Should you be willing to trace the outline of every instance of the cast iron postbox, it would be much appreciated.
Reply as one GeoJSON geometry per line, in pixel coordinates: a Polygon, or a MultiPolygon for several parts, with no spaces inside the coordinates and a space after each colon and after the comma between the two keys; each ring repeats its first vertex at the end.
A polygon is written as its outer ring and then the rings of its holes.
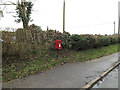
{"type": "Polygon", "coordinates": [[[55,48],[57,49],[61,49],[62,48],[61,45],[61,40],[55,40],[55,48]]]}

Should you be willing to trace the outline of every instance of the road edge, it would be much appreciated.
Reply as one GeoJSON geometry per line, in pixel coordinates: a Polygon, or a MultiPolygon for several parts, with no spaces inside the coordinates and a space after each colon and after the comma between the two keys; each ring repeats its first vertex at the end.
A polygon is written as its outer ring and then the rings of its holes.
{"type": "Polygon", "coordinates": [[[86,85],[83,87],[85,90],[92,88],[92,86],[104,77],[111,71],[120,64],[120,61],[117,62],[117,63],[104,72],[100,75],[98,75],[100,76],[95,79],[91,81],[86,85]]]}

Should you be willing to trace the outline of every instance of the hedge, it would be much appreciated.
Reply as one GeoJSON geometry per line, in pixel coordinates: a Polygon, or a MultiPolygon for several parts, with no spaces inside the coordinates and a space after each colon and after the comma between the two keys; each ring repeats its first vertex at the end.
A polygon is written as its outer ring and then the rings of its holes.
{"type": "Polygon", "coordinates": [[[67,40],[65,45],[62,41],[62,45],[65,49],[66,48],[74,50],[82,50],[94,48],[98,48],[103,46],[107,46],[113,44],[119,43],[118,38],[119,37],[111,36],[101,36],[95,37],[91,35],[82,36],[80,35],[75,34],[70,36],[64,39],[67,40]]]}
{"type": "Polygon", "coordinates": [[[71,35],[67,35],[62,33],[60,34],[56,33],[56,36],[55,36],[53,40],[52,38],[53,42],[52,40],[53,44],[52,45],[55,50],[54,44],[55,46],[55,41],[56,39],[60,39],[62,43],[62,48],[64,48],[74,50],[78,50],[76,51],[81,50],[82,50],[94,48],[98,48],[103,46],[107,46],[111,44],[115,44],[119,42],[118,39],[118,37],[114,36],[102,36],[98,35],[96,38],[94,35],[82,35],[84,36],[76,34],[71,35]]]}
{"type": "Polygon", "coordinates": [[[16,32],[10,32],[4,31],[2,32],[3,36],[4,37],[2,37],[4,41],[3,42],[3,46],[2,50],[3,56],[14,56],[25,57],[29,57],[30,53],[41,51],[42,52],[48,49],[56,50],[55,49],[55,41],[56,39],[60,39],[62,43],[62,49],[68,49],[80,51],[78,50],[84,50],[94,48],[98,48],[103,46],[107,46],[111,44],[113,44],[120,43],[120,38],[119,38],[116,36],[110,36],[92,35],[80,35],[76,34],[70,35],[71,34],[67,32],[63,33],[59,32],[55,30],[49,30],[45,31],[39,30],[33,30],[35,29],[31,27],[29,30],[18,29],[16,32]]]}

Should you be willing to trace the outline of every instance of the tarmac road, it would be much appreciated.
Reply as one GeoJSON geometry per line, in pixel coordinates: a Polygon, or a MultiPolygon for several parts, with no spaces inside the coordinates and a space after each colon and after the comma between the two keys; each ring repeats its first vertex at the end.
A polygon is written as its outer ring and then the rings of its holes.
{"type": "Polygon", "coordinates": [[[51,70],[46,71],[42,73],[36,75],[32,75],[24,78],[24,80],[18,79],[14,80],[13,83],[9,84],[10,83],[3,83],[3,88],[9,87],[18,88],[81,88],[89,82],[94,79],[113,65],[114,65],[114,63],[118,61],[118,53],[115,53],[110,55],[102,57],[101,58],[89,61],[83,62],[67,63],[68,64],[61,65],[51,70]]]}

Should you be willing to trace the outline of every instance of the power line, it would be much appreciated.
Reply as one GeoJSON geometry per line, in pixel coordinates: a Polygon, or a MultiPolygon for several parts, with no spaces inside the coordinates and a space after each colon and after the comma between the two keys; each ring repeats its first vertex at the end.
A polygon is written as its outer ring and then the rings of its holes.
{"type": "Polygon", "coordinates": [[[71,26],[73,27],[69,26],[71,27],[67,26],[67,28],[84,28],[97,26],[109,24],[112,24],[114,22],[108,22],[106,23],[102,23],[90,25],[77,26],[71,26]]]}

